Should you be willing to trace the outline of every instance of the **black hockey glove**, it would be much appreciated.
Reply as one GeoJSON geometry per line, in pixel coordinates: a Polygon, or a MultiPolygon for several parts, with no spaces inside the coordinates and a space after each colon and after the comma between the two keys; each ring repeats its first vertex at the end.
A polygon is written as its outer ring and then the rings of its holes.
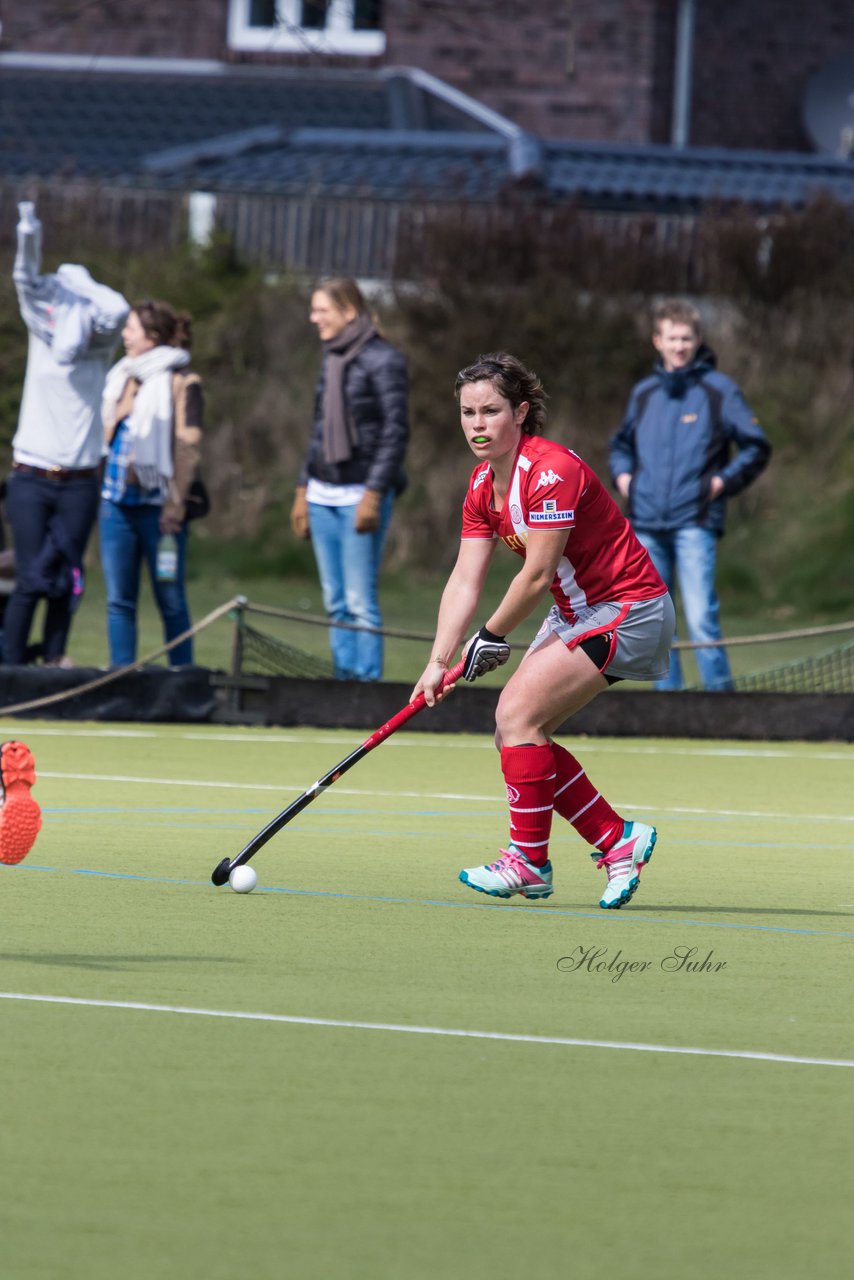
{"type": "Polygon", "coordinates": [[[471,639],[466,650],[463,678],[470,682],[506,663],[510,655],[510,648],[504,637],[495,635],[483,626],[471,639]]]}

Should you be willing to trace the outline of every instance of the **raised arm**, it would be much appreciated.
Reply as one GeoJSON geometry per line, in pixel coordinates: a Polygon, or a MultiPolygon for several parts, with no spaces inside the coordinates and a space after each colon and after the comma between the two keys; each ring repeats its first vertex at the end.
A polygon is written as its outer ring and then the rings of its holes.
{"type": "Polygon", "coordinates": [[[62,264],[57,271],[57,278],[65,290],[75,299],[81,312],[85,311],[88,336],[77,355],[90,345],[102,348],[111,348],[117,340],[130,312],[130,305],[121,293],[93,279],[88,270],[79,264],[62,264]]]}

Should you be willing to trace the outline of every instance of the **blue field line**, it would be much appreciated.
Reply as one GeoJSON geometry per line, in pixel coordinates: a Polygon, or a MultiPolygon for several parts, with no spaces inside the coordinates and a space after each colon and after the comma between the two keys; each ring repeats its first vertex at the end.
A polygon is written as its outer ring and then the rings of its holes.
{"type": "MultiPolygon", "coordinates": [[[[72,874],[117,879],[170,884],[179,884],[192,885],[201,883],[197,881],[162,877],[153,877],[132,873],[113,872],[82,868],[73,868],[68,871],[72,874]]],[[[63,869],[56,868],[38,867],[38,870],[58,871],[63,869]]]]}
{"type": "Polygon", "coordinates": [[[196,886],[210,882],[186,879],[152,876],[136,873],[116,872],[85,868],[64,868],[48,866],[41,864],[26,863],[13,865],[3,870],[10,872],[37,871],[123,880],[180,885],[192,885],[196,886]]]}
{"type": "MultiPolygon", "coordinates": [[[[574,910],[538,905],[529,909],[503,902],[454,901],[353,894],[335,891],[294,889],[275,886],[260,886],[252,892],[263,894],[278,894],[289,896],[396,905],[433,906],[455,909],[511,912],[516,918],[528,920],[536,916],[554,916],[589,919],[610,927],[620,923],[670,925],[779,933],[834,938],[853,938],[854,932],[841,932],[779,926],[757,925],[685,919],[670,920],[646,916],[637,911],[621,914],[619,921],[612,915],[599,912],[574,910]]],[[[41,871],[170,885],[183,885],[212,888],[209,880],[182,879],[82,868],[64,868],[28,863],[7,868],[8,872],[41,871]]]]}
{"type": "MultiPolygon", "coordinates": [[[[297,890],[275,887],[268,887],[260,891],[297,896],[322,897],[400,905],[436,906],[463,909],[508,911],[526,919],[534,915],[564,916],[589,919],[605,925],[617,925],[617,920],[612,916],[601,912],[589,912],[539,906],[528,911],[525,907],[499,902],[454,902],[443,900],[392,898],[382,896],[358,895],[327,891],[297,890]]],[[[799,934],[823,937],[853,938],[854,933],[838,932],[797,928],[688,920],[679,919],[678,925],[753,931],[799,934]]],[[[664,925],[671,924],[669,920],[642,916],[638,913],[629,913],[620,917],[622,922],[643,923],[664,925]]]]}

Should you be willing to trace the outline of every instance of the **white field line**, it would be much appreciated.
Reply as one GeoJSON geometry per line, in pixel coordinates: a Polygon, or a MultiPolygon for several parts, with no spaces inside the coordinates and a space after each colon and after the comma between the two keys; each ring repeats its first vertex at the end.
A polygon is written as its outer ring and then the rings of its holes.
{"type": "MultiPolygon", "coordinates": [[[[302,787],[291,784],[243,783],[224,781],[156,778],[125,775],[87,774],[39,770],[39,777],[59,780],[169,786],[174,787],[245,791],[302,792],[313,787],[314,783],[302,787]]],[[[336,784],[333,791],[340,796],[375,798],[409,798],[421,800],[446,800],[467,803],[493,803],[506,806],[506,798],[493,794],[459,793],[346,788],[336,784]]],[[[726,816],[775,820],[798,820],[805,816],[781,811],[776,812],[713,808],[700,808],[654,805],[656,813],[698,816],[726,816]]],[[[808,814],[809,821],[854,822],[854,814],[808,814]]],[[[620,801],[617,807],[637,811],[649,809],[649,804],[643,805],[620,801]]]]}
{"type": "MultiPolygon", "coordinates": [[[[298,794],[316,784],[304,787],[292,784],[244,783],[221,781],[158,778],[122,775],[82,774],[40,771],[39,777],[61,780],[89,781],[253,791],[294,792],[298,794]]],[[[423,800],[446,800],[481,803],[489,802],[506,807],[506,798],[493,794],[407,791],[398,789],[384,790],[373,788],[347,788],[335,785],[335,792],[338,796],[393,798],[401,797],[423,800]]],[[[697,816],[726,816],[767,819],[796,820],[804,816],[781,811],[758,811],[655,805],[656,812],[697,816]]],[[[854,822],[854,815],[810,814],[808,820],[854,822]]],[[[642,805],[621,801],[619,807],[636,810],[650,807],[642,805]]]]}
{"type": "MultiPolygon", "coordinates": [[[[288,784],[246,783],[183,779],[172,779],[121,775],[83,774],[39,770],[38,777],[42,779],[49,778],[58,780],[91,781],[131,784],[158,785],[188,788],[195,787],[221,790],[291,792],[301,793],[312,788],[316,783],[300,786],[288,784]]],[[[335,794],[362,797],[403,797],[428,800],[442,799],[469,802],[482,802],[491,801],[507,805],[504,798],[491,795],[427,792],[411,792],[399,790],[348,789],[335,784],[335,794]]]]}
{"type": "MultiPolygon", "coordinates": [[[[154,729],[99,729],[32,727],[27,724],[25,737],[58,737],[63,738],[128,739],[239,743],[259,745],[281,744],[322,745],[341,744],[343,731],[337,736],[318,734],[289,734],[261,729],[253,734],[234,732],[218,732],[215,727],[208,733],[195,732],[161,733],[154,729]]],[[[678,745],[645,745],[635,740],[610,739],[605,742],[582,741],[583,753],[599,752],[615,755],[632,755],[718,757],[803,760],[854,761],[854,744],[850,750],[802,750],[803,743],[793,744],[792,749],[760,747],[702,746],[683,742],[678,745]]],[[[405,731],[383,744],[385,748],[416,748],[445,751],[449,749],[496,751],[490,736],[483,735],[474,740],[461,740],[455,735],[423,734],[405,731]]],[[[356,731],[352,745],[358,745],[356,731]]]]}
{"type": "MultiPolygon", "coordinates": [[[[41,768],[38,777],[68,782],[120,782],[139,783],[143,786],[176,787],[208,787],[218,791],[296,791],[298,796],[315,784],[303,787],[290,785],[285,782],[219,782],[201,781],[196,778],[142,778],[120,773],[53,773],[41,768]]],[[[381,791],[374,787],[343,787],[335,784],[334,795],[376,797],[384,799],[429,800],[457,800],[464,804],[494,804],[506,806],[507,802],[503,796],[483,795],[468,791],[381,791]]],[[[804,819],[804,814],[778,812],[772,813],[757,809],[694,809],[678,805],[655,805],[656,813],[688,814],[701,818],[711,814],[719,818],[764,818],[786,822],[804,819]]],[[[854,822],[854,814],[809,813],[809,822],[854,822]]],[[[622,799],[616,807],[621,809],[648,810],[650,805],[632,804],[622,799]]]]}
{"type": "Polygon", "coordinates": [[[240,1011],[232,1011],[125,1001],[115,1001],[5,992],[0,992],[0,1000],[19,1001],[207,1017],[342,1029],[348,1029],[544,1045],[726,1058],[815,1066],[854,1067],[854,1060],[808,1057],[752,1051],[728,1050],[615,1041],[470,1030],[390,1023],[330,1019],[240,1011]]]}

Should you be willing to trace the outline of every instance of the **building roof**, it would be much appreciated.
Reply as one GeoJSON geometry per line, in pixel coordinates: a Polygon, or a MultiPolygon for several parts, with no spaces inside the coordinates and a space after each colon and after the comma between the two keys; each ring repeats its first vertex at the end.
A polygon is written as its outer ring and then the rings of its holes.
{"type": "Polygon", "coordinates": [[[696,208],[707,202],[742,202],[764,208],[805,204],[820,192],[828,192],[844,203],[854,203],[854,163],[810,154],[700,148],[675,149],[662,146],[625,147],[564,142],[546,142],[543,164],[550,192],[559,197],[580,197],[587,203],[613,207],[696,208]]]}
{"type": "MultiPolygon", "coordinates": [[[[214,75],[127,74],[4,68],[0,77],[0,168],[4,174],[77,175],[129,180],[140,175],[146,155],[166,149],[209,140],[255,127],[274,125],[284,132],[301,127],[345,127],[380,131],[407,126],[419,103],[411,103],[399,77],[356,73],[239,72],[214,75]]],[[[464,121],[446,110],[441,126],[451,132],[464,121]]]]}
{"type": "Polygon", "coordinates": [[[546,199],[571,200],[598,208],[691,210],[709,201],[744,201],[763,208],[803,204],[821,190],[847,203],[854,203],[854,163],[816,155],[584,143],[532,139],[509,121],[422,72],[404,68],[349,72],[326,69],[209,67],[202,71],[119,72],[16,65],[0,54],[0,178],[89,178],[130,186],[361,197],[372,199],[493,202],[524,180],[546,199]]]}
{"type": "MultiPolygon", "coordinates": [[[[330,197],[355,196],[393,200],[485,200],[498,198],[510,176],[506,141],[488,134],[332,129],[304,128],[274,142],[195,164],[192,182],[211,190],[236,190],[294,195],[309,192],[330,197]]],[[[182,166],[160,172],[166,185],[185,184],[188,170],[182,166]]]]}

